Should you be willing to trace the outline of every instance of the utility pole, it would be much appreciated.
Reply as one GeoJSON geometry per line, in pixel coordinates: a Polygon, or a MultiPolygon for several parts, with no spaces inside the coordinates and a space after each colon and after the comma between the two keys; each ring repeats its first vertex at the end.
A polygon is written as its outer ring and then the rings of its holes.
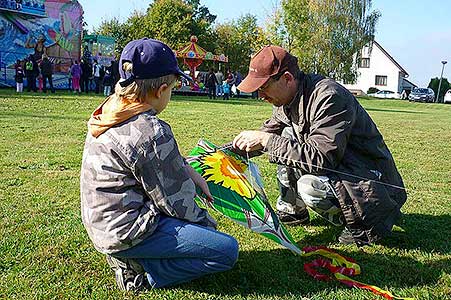
{"type": "Polygon", "coordinates": [[[436,97],[436,101],[438,104],[439,100],[439,97],[440,91],[442,80],[443,75],[444,67],[447,62],[448,61],[443,60],[442,62],[441,60],[442,66],[442,67],[440,79],[437,93],[436,97]]]}

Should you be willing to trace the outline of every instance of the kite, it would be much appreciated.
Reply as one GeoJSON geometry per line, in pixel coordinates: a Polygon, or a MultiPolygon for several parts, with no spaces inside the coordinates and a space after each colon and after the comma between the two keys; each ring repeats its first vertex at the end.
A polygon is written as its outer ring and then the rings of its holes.
{"type": "Polygon", "coordinates": [[[187,159],[187,161],[206,181],[213,198],[211,202],[198,195],[198,200],[239,224],[272,240],[297,254],[305,257],[315,255],[323,256],[303,265],[304,269],[309,275],[318,280],[330,280],[334,278],[345,285],[368,290],[387,299],[414,299],[397,297],[386,291],[374,286],[359,282],[350,278],[361,273],[360,267],[353,259],[345,257],[325,247],[308,247],[300,248],[280,221],[269,203],[265,194],[262,181],[256,164],[225,148],[220,148],[205,140],[200,140],[187,159]],[[317,272],[318,268],[324,268],[330,271],[334,277],[317,272]]]}

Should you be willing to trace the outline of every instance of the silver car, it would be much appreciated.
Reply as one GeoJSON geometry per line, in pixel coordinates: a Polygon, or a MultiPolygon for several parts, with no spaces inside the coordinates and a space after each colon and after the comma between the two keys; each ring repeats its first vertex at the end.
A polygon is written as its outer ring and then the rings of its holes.
{"type": "Polygon", "coordinates": [[[434,102],[435,96],[435,94],[433,90],[429,88],[414,88],[413,90],[408,97],[409,101],[420,102],[434,102]]]}

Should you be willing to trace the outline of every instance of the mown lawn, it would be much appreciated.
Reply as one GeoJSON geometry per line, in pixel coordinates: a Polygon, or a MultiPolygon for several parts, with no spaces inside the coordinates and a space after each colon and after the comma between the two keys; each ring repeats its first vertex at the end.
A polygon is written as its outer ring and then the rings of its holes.
{"type": "MultiPolygon", "coordinates": [[[[240,259],[233,270],[169,289],[155,290],[137,295],[116,290],[114,277],[103,256],[94,250],[81,223],[79,204],[79,173],[87,121],[92,110],[103,100],[100,96],[77,96],[61,92],[55,95],[25,94],[18,96],[11,91],[0,90],[0,299],[383,299],[366,291],[350,289],[336,282],[318,282],[309,277],[303,270],[303,264],[311,259],[296,256],[271,241],[250,232],[219,215],[213,214],[219,221],[219,228],[237,238],[240,244],[240,259]]],[[[314,218],[311,226],[288,228],[300,245],[325,245],[357,260],[361,265],[363,273],[355,279],[387,289],[397,295],[419,299],[451,299],[451,105],[409,103],[405,101],[359,99],[375,120],[394,156],[408,190],[409,198],[403,209],[404,217],[391,237],[374,246],[360,249],[355,246],[341,246],[335,240],[341,229],[331,227],[319,218],[314,218]]],[[[271,106],[255,100],[209,101],[205,98],[174,97],[168,108],[160,117],[170,123],[183,153],[187,154],[201,137],[218,144],[231,140],[240,130],[258,127],[271,114],[271,106]]],[[[256,158],[265,181],[267,194],[273,202],[277,195],[275,168],[264,157],[256,158]]]]}

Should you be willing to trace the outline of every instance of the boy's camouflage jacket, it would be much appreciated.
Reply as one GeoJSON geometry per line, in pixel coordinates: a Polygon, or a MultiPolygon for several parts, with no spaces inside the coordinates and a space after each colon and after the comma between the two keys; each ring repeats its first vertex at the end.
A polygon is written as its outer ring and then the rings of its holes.
{"type": "Polygon", "coordinates": [[[135,116],[124,122],[109,129],[96,139],[88,133],[84,150],[80,181],[81,189],[81,210],[83,223],[97,250],[105,254],[109,254],[127,249],[139,243],[151,235],[157,226],[160,213],[214,228],[216,224],[207,211],[197,206],[193,199],[195,195],[195,186],[185,169],[186,163],[179,150],[169,125],[155,117],[155,111],[150,110],[135,116]]]}

